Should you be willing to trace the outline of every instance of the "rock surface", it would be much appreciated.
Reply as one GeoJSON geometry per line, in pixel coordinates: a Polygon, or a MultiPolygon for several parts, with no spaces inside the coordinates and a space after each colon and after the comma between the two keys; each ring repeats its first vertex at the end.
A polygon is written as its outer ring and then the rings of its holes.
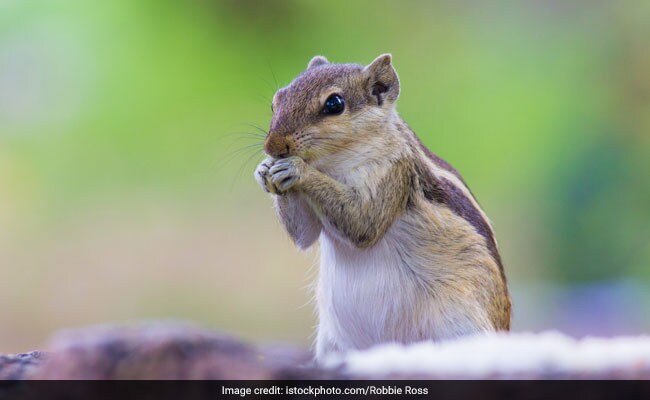
{"type": "Polygon", "coordinates": [[[39,366],[24,371],[22,379],[183,379],[227,380],[248,379],[252,380],[271,379],[302,379],[331,377],[334,373],[314,367],[309,352],[294,347],[279,345],[266,347],[254,346],[220,333],[185,324],[163,323],[151,323],[132,326],[100,326],[59,332],[49,341],[48,356],[35,362],[39,366]]]}
{"type": "Polygon", "coordinates": [[[342,358],[329,360],[326,368],[314,365],[310,351],[286,345],[255,346],[226,335],[191,325],[175,323],[145,323],[128,326],[105,325],[59,332],[49,342],[46,353],[36,352],[17,355],[0,356],[0,380],[33,379],[204,379],[208,380],[261,379],[297,380],[314,379],[371,379],[396,378],[435,379],[446,378],[477,379],[488,378],[635,379],[650,379],[650,337],[574,340],[558,333],[482,336],[441,343],[421,343],[408,346],[388,345],[361,352],[353,352],[342,358]]]}
{"type": "Polygon", "coordinates": [[[34,352],[12,355],[0,355],[0,380],[9,380],[24,379],[38,366],[45,360],[45,354],[37,351],[32,351],[34,352]]]}

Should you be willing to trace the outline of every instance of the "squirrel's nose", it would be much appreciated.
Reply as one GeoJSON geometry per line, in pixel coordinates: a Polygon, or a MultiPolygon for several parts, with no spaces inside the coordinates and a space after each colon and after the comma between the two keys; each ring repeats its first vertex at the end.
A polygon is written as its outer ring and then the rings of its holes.
{"type": "Polygon", "coordinates": [[[291,155],[292,147],[292,141],[289,135],[274,134],[270,134],[267,138],[264,145],[264,149],[267,154],[272,157],[277,158],[283,158],[287,157],[291,155]]]}

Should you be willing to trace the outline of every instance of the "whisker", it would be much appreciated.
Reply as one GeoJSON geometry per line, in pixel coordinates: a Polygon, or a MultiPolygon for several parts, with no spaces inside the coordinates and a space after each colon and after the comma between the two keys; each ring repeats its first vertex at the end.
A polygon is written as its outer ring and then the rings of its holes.
{"type": "Polygon", "coordinates": [[[267,59],[267,64],[268,66],[274,81],[275,85],[275,87],[274,92],[276,92],[278,90],[279,86],[276,76],[270,63],[267,59]]]}
{"type": "Polygon", "coordinates": [[[244,124],[250,127],[259,131],[260,132],[265,136],[269,135],[268,134],[268,131],[265,130],[257,125],[253,124],[244,124]]]}
{"type": "Polygon", "coordinates": [[[239,145],[243,140],[256,140],[255,142],[244,145],[244,147],[248,147],[259,146],[263,145],[264,141],[264,138],[259,137],[255,136],[241,136],[232,140],[227,144],[225,150],[224,148],[224,153],[228,153],[235,145],[239,145]]]}
{"type": "Polygon", "coordinates": [[[242,155],[244,155],[250,152],[254,153],[262,151],[262,143],[255,143],[237,149],[231,152],[226,154],[225,156],[216,167],[216,171],[221,171],[224,167],[237,158],[242,155]]]}
{"type": "Polygon", "coordinates": [[[236,131],[234,132],[229,132],[216,136],[209,141],[210,144],[218,144],[220,148],[225,145],[225,149],[224,152],[227,153],[236,145],[238,145],[243,142],[255,141],[255,143],[263,143],[266,137],[260,133],[254,132],[250,132],[236,131]]]}
{"type": "Polygon", "coordinates": [[[273,102],[266,96],[261,94],[257,94],[256,99],[256,100],[262,104],[267,105],[267,106],[273,102]]]}
{"type": "Polygon", "coordinates": [[[256,132],[254,132],[236,131],[238,132],[229,132],[219,136],[215,137],[215,139],[223,140],[226,139],[231,138],[236,135],[235,139],[250,138],[263,139],[267,136],[256,132]]]}
{"type": "Polygon", "coordinates": [[[261,158],[260,156],[262,155],[260,150],[259,150],[255,152],[254,152],[242,163],[237,172],[234,176],[230,186],[230,190],[234,189],[235,183],[239,181],[239,179],[241,176],[244,169],[247,165],[253,158],[257,156],[258,157],[257,162],[261,162],[261,158]]]}
{"type": "Polygon", "coordinates": [[[275,92],[277,89],[277,82],[276,84],[276,88],[274,89],[273,85],[268,81],[264,78],[261,78],[263,81],[268,87],[271,91],[275,92]]]}
{"type": "Polygon", "coordinates": [[[362,151],[348,147],[331,142],[326,139],[320,138],[309,138],[307,141],[310,146],[319,147],[326,149],[347,152],[354,154],[352,155],[361,156],[367,153],[362,151]]]}

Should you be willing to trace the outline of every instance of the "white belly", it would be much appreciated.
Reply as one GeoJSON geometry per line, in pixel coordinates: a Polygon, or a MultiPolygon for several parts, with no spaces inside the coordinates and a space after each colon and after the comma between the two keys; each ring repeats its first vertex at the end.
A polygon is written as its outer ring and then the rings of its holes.
{"type": "Polygon", "coordinates": [[[417,241],[398,220],[375,246],[367,250],[360,250],[339,237],[329,226],[324,228],[320,237],[321,259],[317,296],[319,319],[316,353],[318,360],[330,352],[364,349],[385,342],[407,343],[429,339],[438,340],[488,330],[489,322],[480,306],[471,298],[453,298],[442,294],[446,291],[438,284],[444,276],[445,266],[435,264],[430,257],[415,256],[423,252],[415,248],[417,241]]]}
{"type": "Polygon", "coordinates": [[[321,256],[321,263],[318,292],[319,328],[317,351],[319,355],[329,351],[341,351],[366,348],[376,344],[389,341],[408,342],[421,338],[431,321],[419,314],[423,302],[421,297],[427,295],[401,254],[403,250],[400,245],[393,240],[389,231],[381,241],[368,250],[360,250],[340,240],[323,230],[320,238],[321,256]]]}

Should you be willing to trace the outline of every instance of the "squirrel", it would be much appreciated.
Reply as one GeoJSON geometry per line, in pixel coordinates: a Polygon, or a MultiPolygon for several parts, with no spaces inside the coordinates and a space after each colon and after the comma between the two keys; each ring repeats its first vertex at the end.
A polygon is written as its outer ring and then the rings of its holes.
{"type": "Polygon", "coordinates": [[[317,361],[332,353],[367,348],[385,342],[408,343],[425,340],[443,340],[469,334],[510,330],[511,301],[495,235],[488,219],[459,173],[448,163],[431,152],[400,117],[396,109],[396,102],[400,93],[400,82],[390,54],[382,54],[369,65],[331,63],[322,55],[312,58],[306,70],[273,96],[272,117],[264,144],[268,157],[259,164],[253,175],[265,191],[271,193],[280,222],[298,248],[307,249],[320,240],[320,266],[316,292],[318,319],[315,354],[317,361]]]}

